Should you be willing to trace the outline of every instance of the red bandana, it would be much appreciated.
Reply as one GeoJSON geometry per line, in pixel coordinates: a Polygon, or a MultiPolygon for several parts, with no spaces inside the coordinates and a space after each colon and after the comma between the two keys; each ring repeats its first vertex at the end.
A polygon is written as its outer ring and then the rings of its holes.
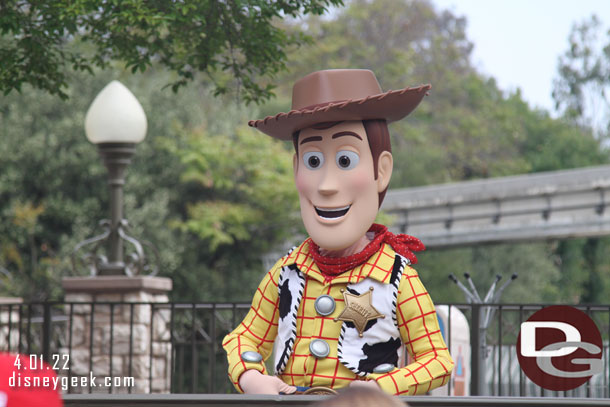
{"type": "Polygon", "coordinates": [[[320,247],[309,238],[309,250],[313,257],[316,264],[328,281],[329,280],[346,271],[354,268],[362,264],[381,248],[382,243],[388,243],[396,253],[400,254],[407,258],[413,264],[417,264],[417,259],[413,251],[421,251],[425,250],[425,246],[419,239],[409,235],[403,234],[394,234],[387,230],[387,227],[379,224],[373,224],[368,232],[375,232],[375,237],[361,252],[345,257],[333,257],[320,255],[320,247]]]}

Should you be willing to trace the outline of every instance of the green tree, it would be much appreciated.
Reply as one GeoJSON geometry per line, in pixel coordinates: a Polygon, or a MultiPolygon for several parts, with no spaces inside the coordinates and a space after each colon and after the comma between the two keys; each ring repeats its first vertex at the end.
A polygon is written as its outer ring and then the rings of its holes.
{"type": "MultiPolygon", "coordinates": [[[[383,89],[397,89],[405,86],[432,83],[431,93],[410,117],[391,126],[395,165],[391,188],[402,187],[528,172],[532,168],[522,156],[522,145],[526,140],[526,132],[522,129],[520,113],[497,86],[494,80],[477,73],[470,61],[472,46],[465,33],[466,20],[447,11],[437,11],[430,1],[357,0],[350,3],[331,20],[312,17],[307,20],[307,31],[314,39],[313,45],[301,50],[291,58],[302,62],[296,64],[284,83],[291,83],[311,70],[328,68],[355,67],[371,69],[375,72],[383,89]]],[[[286,99],[280,99],[262,108],[265,114],[271,114],[280,107],[286,110],[286,99]]],[[[521,101],[529,114],[529,110],[518,94],[512,98],[521,101]]],[[[285,86],[277,90],[289,95],[285,86]]]]}
{"type": "Polygon", "coordinates": [[[604,36],[604,30],[600,20],[593,14],[591,17],[573,26],[568,39],[568,48],[558,61],[558,76],[554,82],[553,97],[557,107],[568,118],[574,121],[583,127],[592,128],[600,138],[607,137],[610,132],[610,29],[604,36]]]}
{"type": "Polygon", "coordinates": [[[281,143],[247,128],[238,127],[231,133],[212,133],[208,131],[187,131],[184,135],[184,144],[178,147],[174,145],[170,147],[185,168],[181,178],[186,190],[182,198],[184,216],[172,221],[171,225],[192,238],[192,242],[198,242],[192,253],[202,271],[192,271],[179,283],[199,284],[199,290],[190,293],[191,300],[210,299],[236,299],[248,301],[252,290],[260,280],[264,271],[261,266],[262,255],[296,234],[300,225],[298,213],[298,201],[292,178],[292,156],[282,147],[281,143]]]}
{"type": "MultiPolygon", "coordinates": [[[[472,45],[465,34],[466,20],[447,11],[437,10],[429,0],[354,0],[330,18],[309,17],[306,21],[307,33],[313,37],[313,44],[290,56],[297,62],[282,78],[278,87],[279,98],[261,107],[263,116],[290,109],[290,87],[294,80],[315,69],[354,67],[373,69],[384,90],[431,82],[432,90],[415,112],[406,119],[390,126],[395,165],[390,188],[396,188],[541,171],[547,171],[608,163],[608,153],[588,129],[561,119],[553,119],[548,112],[530,108],[518,91],[508,93],[501,90],[493,79],[480,74],[471,63],[472,45]]],[[[462,293],[445,279],[449,273],[469,272],[486,288],[498,272],[507,277],[514,272],[522,275],[505,294],[504,300],[525,301],[578,301],[585,297],[586,285],[582,277],[588,264],[581,249],[574,260],[562,261],[563,249],[571,245],[580,246],[577,241],[543,242],[513,245],[508,244],[432,251],[421,254],[418,270],[436,301],[463,300],[462,293]],[[578,282],[571,285],[562,285],[568,281],[578,282]]]]}
{"type": "Polygon", "coordinates": [[[85,230],[79,230],[77,234],[90,234],[96,221],[105,216],[99,197],[104,196],[105,181],[102,167],[90,165],[98,161],[96,151],[82,139],[84,135],[82,122],[84,115],[82,107],[87,105],[86,100],[94,96],[93,90],[83,87],[71,102],[58,102],[55,97],[27,89],[20,95],[15,94],[4,97],[0,103],[0,126],[3,143],[3,150],[0,156],[0,237],[2,266],[11,273],[11,285],[0,288],[5,294],[22,296],[31,300],[42,300],[59,296],[59,276],[58,263],[62,262],[60,241],[71,233],[87,214],[91,217],[85,230]]]}
{"type": "MultiPolygon", "coordinates": [[[[59,102],[46,92],[24,85],[20,94],[11,94],[0,100],[0,127],[4,142],[0,160],[0,271],[8,294],[20,294],[29,299],[59,298],[59,278],[71,271],[67,260],[74,244],[94,234],[96,221],[106,217],[107,199],[104,169],[93,146],[83,136],[83,115],[97,92],[113,77],[122,80],[139,98],[149,118],[148,138],[139,146],[127,176],[125,212],[135,235],[156,243],[162,254],[162,274],[174,278],[174,300],[248,300],[264,272],[260,256],[284,243],[291,243],[301,228],[290,167],[291,143],[279,143],[244,126],[247,120],[289,110],[290,92],[294,80],[316,69],[347,67],[373,68],[384,90],[431,81],[434,89],[410,118],[390,126],[396,165],[391,187],[395,188],[608,163],[608,152],[589,129],[568,120],[552,118],[547,112],[530,108],[518,92],[504,93],[493,80],[478,73],[469,59],[472,46],[465,35],[465,19],[435,9],[427,0],[355,0],[325,20],[314,16],[302,21],[278,21],[286,35],[301,37],[304,29],[313,39],[310,45],[287,55],[289,71],[277,74],[277,97],[256,108],[243,106],[225,95],[213,96],[214,88],[192,82],[176,95],[161,86],[176,79],[176,75],[155,65],[136,76],[112,66],[91,76],[77,72],[65,89],[70,100],[59,102]]],[[[462,293],[447,281],[447,274],[470,272],[483,290],[499,272],[506,278],[515,271],[521,276],[505,294],[505,301],[550,302],[601,301],[610,291],[607,241],[571,240],[512,245],[495,245],[423,252],[417,268],[435,301],[463,301],[462,293]]]]}
{"type": "Polygon", "coordinates": [[[236,104],[232,98],[214,97],[208,87],[192,86],[177,94],[161,87],[171,74],[154,68],[144,74],[135,76],[120,70],[98,71],[93,78],[83,74],[72,77],[69,100],[59,101],[48,93],[26,86],[20,94],[12,94],[0,100],[0,127],[3,137],[3,151],[0,157],[0,266],[3,271],[0,290],[3,294],[22,296],[28,300],[59,299],[61,277],[73,274],[69,261],[71,252],[77,243],[95,234],[98,220],[107,218],[108,198],[105,170],[94,147],[84,137],[84,114],[95,95],[112,78],[118,78],[130,88],[143,105],[149,121],[147,138],[138,147],[132,165],[128,168],[125,190],[125,215],[135,236],[154,242],[161,254],[161,274],[174,278],[173,298],[187,300],[246,300],[263,273],[261,254],[283,242],[299,223],[296,196],[292,185],[291,155],[271,139],[243,127],[247,119],[256,116],[252,110],[236,104]]]}
{"type": "MultiPolygon", "coordinates": [[[[587,132],[594,134],[597,142],[606,145],[610,130],[610,32],[602,26],[601,21],[593,15],[583,21],[574,25],[569,36],[567,49],[558,61],[558,75],[554,81],[553,97],[557,107],[567,120],[587,132]]],[[[558,251],[564,261],[561,265],[563,273],[562,286],[575,286],[581,289],[580,301],[592,303],[606,302],[610,291],[608,283],[610,276],[610,263],[604,254],[610,250],[610,238],[589,238],[563,242],[558,247],[558,251]]],[[[578,156],[585,160],[589,158],[589,163],[599,163],[596,157],[588,157],[584,150],[592,151],[585,146],[591,139],[581,138],[574,138],[562,148],[566,150],[572,148],[579,150],[578,156]]],[[[566,161],[565,154],[556,154],[556,160],[566,161]]],[[[548,145],[552,149],[562,147],[548,145]]]]}
{"type": "Polygon", "coordinates": [[[324,13],[329,5],[342,5],[341,0],[287,0],[274,2],[247,0],[225,2],[210,0],[183,2],[124,0],[93,1],[89,0],[67,1],[33,1],[9,0],[0,3],[0,90],[6,94],[13,90],[20,90],[24,82],[65,98],[70,70],[93,72],[93,67],[108,68],[110,61],[121,61],[133,72],[146,70],[156,63],[168,68],[177,75],[168,81],[174,89],[185,85],[199,73],[204,74],[214,83],[216,94],[226,92],[230,81],[235,80],[243,90],[243,96],[246,101],[257,101],[270,97],[272,86],[267,81],[285,67],[286,49],[293,45],[303,43],[304,37],[289,34],[273,25],[277,19],[324,13]],[[86,47],[74,47],[75,43],[85,43],[86,47]],[[219,74],[226,71],[230,76],[219,74]]]}

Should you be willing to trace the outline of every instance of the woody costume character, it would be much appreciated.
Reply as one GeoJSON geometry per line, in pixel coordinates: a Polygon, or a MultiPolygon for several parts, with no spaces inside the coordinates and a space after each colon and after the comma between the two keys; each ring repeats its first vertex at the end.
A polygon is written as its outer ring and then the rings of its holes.
{"type": "Polygon", "coordinates": [[[414,252],[424,250],[424,245],[417,238],[403,234],[395,235],[384,226],[373,223],[391,176],[392,160],[386,122],[402,119],[416,107],[430,89],[429,85],[383,93],[373,73],[367,70],[328,70],[315,72],[299,80],[293,87],[293,110],[248,123],[270,136],[281,139],[293,139],[297,153],[294,158],[295,182],[300,197],[302,218],[310,237],[279,260],[264,277],[255,294],[250,310],[240,325],[223,340],[229,363],[229,377],[240,392],[288,393],[307,388],[325,387],[334,389],[366,383],[396,395],[422,394],[449,381],[453,363],[441,334],[434,306],[416,271],[409,266],[417,262],[414,252]],[[401,363],[403,344],[414,362],[403,367],[401,363]],[[268,375],[264,362],[273,354],[273,376],[268,375]]]}

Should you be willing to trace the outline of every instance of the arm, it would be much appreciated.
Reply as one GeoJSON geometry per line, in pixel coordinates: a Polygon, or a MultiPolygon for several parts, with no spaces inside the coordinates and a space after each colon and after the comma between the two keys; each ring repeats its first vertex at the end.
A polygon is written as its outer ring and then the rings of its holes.
{"type": "MultiPolygon", "coordinates": [[[[274,340],[277,335],[278,321],[278,280],[281,269],[279,261],[265,276],[256,291],[249,312],[237,328],[223,339],[223,347],[227,353],[229,368],[229,376],[235,387],[241,392],[248,392],[249,388],[241,388],[240,377],[248,370],[254,370],[266,375],[266,370],[264,362],[272,353],[274,340]],[[262,355],[264,361],[256,362],[247,362],[241,359],[241,354],[247,351],[253,351],[262,355]]],[[[272,376],[265,376],[272,379],[272,376]]],[[[248,374],[252,377],[256,375],[248,374]]]]}
{"type": "Polygon", "coordinates": [[[382,389],[390,394],[405,395],[422,394],[447,383],[453,368],[453,362],[441,334],[435,309],[431,299],[419,278],[416,271],[409,267],[405,267],[398,293],[397,312],[397,320],[402,339],[414,362],[404,367],[382,374],[372,374],[367,377],[375,380],[382,389]]]}

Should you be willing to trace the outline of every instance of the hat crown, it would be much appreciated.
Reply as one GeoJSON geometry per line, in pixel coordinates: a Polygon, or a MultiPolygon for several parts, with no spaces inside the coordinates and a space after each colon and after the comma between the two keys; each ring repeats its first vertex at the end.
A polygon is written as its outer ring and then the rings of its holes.
{"type": "Polygon", "coordinates": [[[293,87],[292,100],[292,110],[300,110],[308,107],[335,102],[359,99],[363,99],[368,97],[382,93],[380,86],[373,72],[369,70],[361,69],[335,69],[333,70],[325,70],[314,72],[304,77],[295,83],[293,87]]]}

